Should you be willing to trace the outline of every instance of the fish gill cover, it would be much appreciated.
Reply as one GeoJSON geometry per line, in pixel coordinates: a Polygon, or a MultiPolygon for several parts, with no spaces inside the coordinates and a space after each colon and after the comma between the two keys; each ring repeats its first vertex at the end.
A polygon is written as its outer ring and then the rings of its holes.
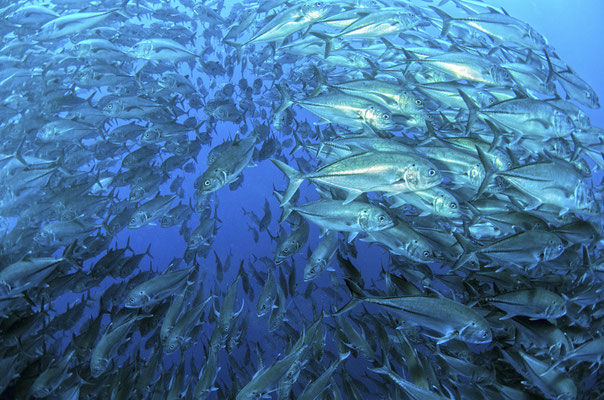
{"type": "MultiPolygon", "coordinates": [[[[54,1],[45,3],[1,0],[0,95],[0,397],[4,399],[497,399],[601,399],[603,394],[602,185],[604,131],[589,120],[600,106],[597,93],[535,28],[500,7],[478,0],[427,0],[253,1],[225,4],[219,1],[54,1]]],[[[587,65],[598,51],[578,45],[587,65]]]]}

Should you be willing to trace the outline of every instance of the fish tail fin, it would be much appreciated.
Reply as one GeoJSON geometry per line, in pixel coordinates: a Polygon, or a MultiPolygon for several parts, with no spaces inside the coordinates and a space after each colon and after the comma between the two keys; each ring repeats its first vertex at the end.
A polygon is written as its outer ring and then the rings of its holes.
{"type": "Polygon", "coordinates": [[[391,369],[388,367],[384,365],[379,367],[368,368],[369,370],[378,374],[384,375],[388,375],[390,373],[391,369]]]}
{"type": "Polygon", "coordinates": [[[369,370],[378,374],[385,375],[390,375],[393,371],[387,356],[385,352],[382,351],[382,365],[377,367],[369,368],[369,370]]]}
{"type": "Polygon", "coordinates": [[[306,148],[306,146],[302,141],[298,134],[297,134],[295,130],[293,130],[293,134],[295,142],[295,146],[294,147],[290,152],[289,154],[291,155],[293,154],[300,149],[305,148],[306,148]]]}
{"type": "Polygon", "coordinates": [[[81,263],[74,259],[73,255],[74,251],[77,246],[77,240],[73,240],[75,241],[65,248],[62,258],[67,262],[78,269],[82,269],[82,267],[81,263]]]}
{"type": "Polygon", "coordinates": [[[282,102],[275,112],[274,114],[277,115],[283,112],[293,104],[294,104],[294,102],[290,94],[279,84],[275,84],[275,86],[281,96],[282,100],[282,102]]]}
{"type": "MultiPolygon", "coordinates": [[[[287,202],[286,203],[281,205],[283,209],[282,214],[279,221],[280,224],[288,218],[292,211],[291,203],[287,202]]],[[[283,195],[277,191],[276,190],[272,192],[281,204],[283,200],[283,195]]]]}
{"type": "Polygon", "coordinates": [[[432,6],[429,7],[434,11],[434,12],[440,16],[443,22],[443,24],[441,32],[441,37],[443,37],[447,35],[450,29],[453,18],[448,14],[442,10],[436,7],[432,6]]]}
{"type": "Polygon", "coordinates": [[[237,53],[237,57],[238,63],[241,63],[242,61],[243,56],[243,52],[245,44],[238,43],[230,40],[224,39],[223,42],[224,43],[233,47],[235,47],[237,53]]]}
{"type": "Polygon", "coordinates": [[[355,299],[362,300],[366,298],[367,297],[361,288],[353,281],[349,279],[345,278],[345,281],[346,285],[350,292],[352,297],[355,299]]]}
{"type": "Polygon", "coordinates": [[[29,167],[29,165],[22,156],[21,152],[26,139],[26,135],[25,137],[24,135],[20,143],[14,153],[3,158],[0,161],[1,162],[15,158],[24,165],[24,166],[29,167]]]}
{"type": "Polygon", "coordinates": [[[551,61],[551,59],[547,50],[544,50],[544,54],[547,62],[548,70],[548,75],[546,79],[546,84],[548,84],[551,82],[553,82],[556,74],[553,64],[551,61]]]}
{"type": "Polygon", "coordinates": [[[309,97],[313,97],[316,96],[322,92],[327,87],[327,83],[322,72],[321,71],[316,65],[312,65],[313,70],[315,77],[317,80],[317,86],[315,90],[313,91],[309,97]]]}
{"type": "Polygon", "coordinates": [[[476,256],[475,254],[477,250],[464,236],[454,231],[453,234],[456,239],[458,243],[462,248],[463,252],[452,267],[451,266],[451,271],[455,271],[465,265],[468,261],[473,260],[477,262],[476,256]]]}
{"type": "Polygon", "coordinates": [[[325,45],[324,58],[328,57],[331,51],[332,47],[332,41],[337,35],[334,36],[319,32],[308,32],[312,35],[324,41],[325,45]]]}
{"type": "Polygon", "coordinates": [[[481,163],[485,170],[485,176],[481,184],[475,197],[475,199],[479,198],[483,194],[493,178],[496,176],[496,171],[488,157],[484,151],[477,145],[474,145],[481,163]]]}
{"type": "MultiPolygon", "coordinates": [[[[133,254],[134,252],[135,251],[131,248],[130,243],[130,236],[128,236],[126,245],[125,249],[128,250],[130,250],[133,254]]],[[[117,243],[116,246],[117,248],[117,243]]]]}
{"type": "Polygon", "coordinates": [[[300,186],[303,180],[303,176],[297,171],[285,163],[279,160],[271,159],[272,162],[286,175],[289,180],[288,186],[283,196],[280,204],[282,207],[289,202],[300,186]]]}
{"type": "Polygon", "coordinates": [[[469,112],[468,120],[466,127],[466,135],[469,135],[472,126],[477,117],[477,114],[479,110],[479,106],[461,89],[457,89],[464,102],[468,108],[469,112]]]}
{"type": "Polygon", "coordinates": [[[150,252],[151,244],[152,243],[150,243],[147,248],[144,254],[145,255],[146,255],[153,259],[154,258],[151,254],[150,252]]]}

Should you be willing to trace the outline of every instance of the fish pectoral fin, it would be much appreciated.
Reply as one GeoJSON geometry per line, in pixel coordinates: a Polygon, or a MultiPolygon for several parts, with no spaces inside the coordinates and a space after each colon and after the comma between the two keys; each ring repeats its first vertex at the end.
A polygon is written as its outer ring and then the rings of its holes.
{"type": "Polygon", "coordinates": [[[324,118],[322,118],[318,121],[314,122],[314,125],[320,125],[331,124],[332,122],[324,118]]]}
{"type": "Polygon", "coordinates": [[[515,315],[516,314],[509,313],[499,318],[500,321],[501,319],[501,321],[509,319],[514,317],[515,315]]]}
{"type": "Polygon", "coordinates": [[[457,331],[453,331],[440,338],[438,337],[431,336],[429,335],[425,335],[427,336],[437,340],[437,345],[440,345],[446,343],[455,338],[459,336],[460,333],[457,331]]]}
{"type": "Polygon", "coordinates": [[[353,201],[363,193],[362,191],[351,189],[353,190],[348,190],[346,198],[343,203],[342,205],[346,205],[352,202],[353,201]]]}
{"type": "Polygon", "coordinates": [[[564,197],[569,198],[571,197],[573,193],[566,188],[558,185],[554,185],[546,187],[545,186],[544,190],[550,190],[552,191],[561,193],[564,197]]]}
{"type": "Polygon", "coordinates": [[[551,127],[551,123],[543,119],[539,118],[534,118],[526,120],[526,122],[535,122],[540,124],[546,129],[550,128],[551,127]]]}

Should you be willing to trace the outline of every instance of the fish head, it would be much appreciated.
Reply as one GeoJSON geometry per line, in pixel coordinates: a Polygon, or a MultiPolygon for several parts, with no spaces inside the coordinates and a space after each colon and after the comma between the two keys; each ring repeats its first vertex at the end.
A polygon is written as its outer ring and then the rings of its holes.
{"type": "Polygon", "coordinates": [[[492,156],[492,161],[493,165],[497,170],[501,171],[505,171],[511,169],[513,165],[511,158],[508,153],[498,148],[488,153],[492,156]]]}
{"type": "Polygon", "coordinates": [[[148,295],[145,289],[141,288],[134,288],[129,294],[125,302],[125,308],[139,308],[143,307],[148,304],[151,300],[150,296],[148,295]]]}
{"type": "Polygon", "coordinates": [[[441,183],[443,178],[439,170],[431,162],[423,160],[424,161],[416,160],[404,170],[404,180],[412,191],[428,189],[441,183]]]}
{"type": "Polygon", "coordinates": [[[327,266],[327,259],[311,257],[308,262],[304,270],[304,281],[307,282],[316,278],[320,272],[325,270],[327,266]]]}
{"type": "Polygon", "coordinates": [[[358,220],[359,225],[365,230],[369,232],[376,231],[381,231],[389,228],[394,226],[394,222],[392,218],[386,211],[379,207],[368,207],[361,211],[358,220]]]}
{"type": "Polygon", "coordinates": [[[284,109],[286,110],[280,111],[275,113],[273,117],[273,126],[276,130],[281,131],[286,130],[289,125],[290,125],[292,121],[292,117],[291,112],[289,109],[284,109]]]}
{"type": "Polygon", "coordinates": [[[530,47],[534,49],[544,49],[548,47],[548,42],[546,38],[536,30],[529,26],[526,32],[525,40],[525,44],[530,47]]]}
{"type": "Polygon", "coordinates": [[[489,75],[493,81],[500,85],[507,86],[514,86],[515,82],[512,75],[508,70],[504,68],[499,65],[495,64],[489,70],[489,75]]]}
{"type": "Polygon", "coordinates": [[[593,109],[599,109],[600,105],[598,96],[593,88],[589,87],[587,87],[582,91],[583,103],[593,109]]]}
{"type": "Polygon", "coordinates": [[[159,127],[155,126],[151,126],[144,131],[141,137],[141,141],[144,143],[154,143],[160,140],[162,136],[163,132],[163,130],[159,127]]]}
{"type": "Polygon", "coordinates": [[[563,111],[559,109],[555,109],[552,113],[551,117],[553,126],[555,131],[558,135],[562,137],[566,137],[570,133],[576,131],[576,126],[571,116],[570,116],[563,111]]]}
{"type": "Polygon", "coordinates": [[[274,260],[276,264],[280,264],[284,261],[291,256],[296,253],[300,246],[298,242],[287,241],[282,247],[278,248],[274,260]]]}
{"type": "Polygon", "coordinates": [[[487,322],[483,320],[473,319],[461,330],[460,335],[463,341],[467,343],[478,344],[484,344],[491,343],[493,339],[491,330],[487,322]]]}
{"type": "Polygon", "coordinates": [[[145,197],[146,191],[144,187],[140,186],[136,185],[138,186],[133,186],[130,191],[130,193],[128,199],[131,202],[137,202],[141,200],[145,197]]]}
{"type": "Polygon", "coordinates": [[[170,335],[164,344],[164,351],[167,355],[174,352],[180,348],[181,342],[178,337],[174,335],[170,335]]]}
{"type": "Polygon", "coordinates": [[[130,48],[126,53],[131,57],[141,59],[151,59],[154,48],[152,40],[144,40],[138,43],[137,43],[130,48]]]}
{"type": "Polygon", "coordinates": [[[46,124],[38,131],[37,135],[36,135],[38,139],[44,142],[49,142],[53,140],[60,133],[56,126],[50,125],[51,124],[46,124]]]}
{"type": "Polygon", "coordinates": [[[5,296],[9,296],[12,289],[10,284],[4,280],[0,280],[0,296],[5,297],[5,296]]]}
{"type": "Polygon", "coordinates": [[[227,180],[227,172],[220,168],[211,168],[202,175],[201,180],[201,185],[199,189],[200,193],[211,193],[221,188],[226,184],[227,180]]]}
{"type": "Polygon", "coordinates": [[[417,15],[413,13],[407,12],[397,12],[395,16],[395,24],[400,25],[409,29],[418,26],[429,26],[429,22],[422,19],[417,15]]]}
{"type": "Polygon", "coordinates": [[[476,163],[471,166],[467,171],[467,175],[472,186],[479,187],[483,181],[486,175],[485,167],[480,163],[476,163]]]}
{"type": "Polygon", "coordinates": [[[259,317],[261,317],[265,315],[270,311],[272,307],[272,303],[269,301],[273,299],[269,297],[268,297],[263,301],[258,301],[256,309],[258,318],[259,317]]]}
{"type": "Polygon", "coordinates": [[[588,130],[591,126],[591,122],[589,117],[584,111],[579,109],[576,112],[573,116],[573,121],[576,127],[581,130],[588,130]]]}
{"type": "Polygon", "coordinates": [[[309,1],[302,6],[302,13],[305,19],[309,21],[314,21],[324,17],[328,14],[331,9],[331,7],[328,2],[322,1],[309,1]]]}
{"type": "Polygon", "coordinates": [[[423,240],[413,239],[408,244],[407,255],[415,261],[420,262],[431,262],[435,260],[435,254],[433,250],[427,241],[423,240]]]}
{"type": "Polygon", "coordinates": [[[104,358],[98,357],[92,357],[91,360],[90,366],[91,374],[93,378],[97,378],[100,376],[108,369],[109,365],[109,360],[104,358]]]}
{"type": "Polygon", "coordinates": [[[371,126],[377,129],[382,130],[386,130],[394,128],[395,126],[391,113],[387,110],[380,107],[376,105],[369,105],[365,111],[363,118],[366,123],[371,126]]]}
{"type": "Polygon", "coordinates": [[[87,58],[93,55],[94,54],[94,50],[92,45],[93,44],[88,41],[85,40],[75,44],[78,59],[79,58],[87,58]]]}
{"type": "Polygon", "coordinates": [[[415,114],[423,111],[424,102],[410,91],[408,90],[402,90],[397,97],[397,104],[400,111],[405,114],[415,114]]]}
{"type": "Polygon", "coordinates": [[[434,210],[438,215],[449,218],[459,217],[460,213],[459,204],[456,198],[451,194],[443,190],[439,190],[439,194],[435,197],[433,205],[434,210]]]}
{"type": "Polygon", "coordinates": [[[165,88],[172,88],[176,87],[176,80],[174,76],[166,74],[160,76],[157,83],[160,87],[165,88]]]}
{"type": "Polygon", "coordinates": [[[596,201],[593,189],[584,182],[580,182],[575,188],[573,195],[577,209],[593,211],[600,211],[597,210],[599,202],[596,201]]]}
{"type": "Polygon", "coordinates": [[[161,220],[161,227],[166,228],[175,225],[176,219],[173,217],[168,215],[164,215],[161,220]]]}
{"type": "Polygon", "coordinates": [[[42,245],[49,245],[53,242],[54,238],[54,235],[49,231],[42,229],[41,230],[35,233],[33,239],[36,242],[42,245]]]}
{"type": "Polygon", "coordinates": [[[549,261],[557,258],[564,252],[565,248],[560,238],[554,234],[547,240],[547,243],[543,251],[542,260],[545,261],[549,261]]]}
{"type": "Polygon", "coordinates": [[[148,217],[146,213],[142,211],[138,211],[134,213],[130,219],[128,226],[129,228],[134,229],[139,228],[147,224],[148,217]]]}
{"type": "Polygon", "coordinates": [[[51,387],[42,384],[37,382],[34,382],[31,389],[31,395],[35,398],[45,398],[49,396],[52,392],[52,391],[51,387]]]}
{"type": "Polygon", "coordinates": [[[109,101],[103,108],[103,113],[108,116],[111,117],[116,117],[120,115],[124,108],[124,105],[121,99],[114,99],[116,100],[109,101]]]}

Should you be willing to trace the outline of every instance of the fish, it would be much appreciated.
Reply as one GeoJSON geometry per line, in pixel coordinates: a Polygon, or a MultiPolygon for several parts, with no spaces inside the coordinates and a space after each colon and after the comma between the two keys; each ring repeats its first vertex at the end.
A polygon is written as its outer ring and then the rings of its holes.
{"type": "Polygon", "coordinates": [[[438,298],[422,296],[380,297],[366,296],[356,284],[350,280],[346,280],[347,285],[355,299],[394,309],[406,316],[410,321],[414,321],[418,325],[435,331],[443,335],[437,338],[437,343],[445,343],[453,339],[458,338],[467,343],[479,344],[490,343],[492,339],[492,333],[488,323],[480,314],[468,307],[454,301],[444,298],[438,298]]]}
{"type": "Polygon", "coordinates": [[[437,185],[442,181],[442,177],[438,169],[430,162],[418,156],[383,152],[366,152],[346,157],[327,165],[307,174],[301,174],[281,161],[274,159],[270,160],[289,178],[289,184],[280,205],[286,204],[297,191],[303,180],[307,179],[313,182],[339,188],[348,192],[343,204],[345,205],[351,202],[363,193],[374,191],[393,193],[426,189],[437,185]]]}
{"type": "Polygon", "coordinates": [[[220,158],[216,159],[199,178],[200,184],[198,190],[202,193],[211,193],[236,180],[244,169],[248,166],[251,161],[256,142],[254,137],[240,139],[236,137],[228,149],[222,154],[220,158]]]}
{"type": "Polygon", "coordinates": [[[126,297],[125,304],[125,308],[139,308],[148,306],[163,300],[173,294],[177,294],[181,290],[185,288],[189,274],[193,271],[189,269],[183,269],[166,272],[165,274],[157,276],[132,288],[126,297]]]}

